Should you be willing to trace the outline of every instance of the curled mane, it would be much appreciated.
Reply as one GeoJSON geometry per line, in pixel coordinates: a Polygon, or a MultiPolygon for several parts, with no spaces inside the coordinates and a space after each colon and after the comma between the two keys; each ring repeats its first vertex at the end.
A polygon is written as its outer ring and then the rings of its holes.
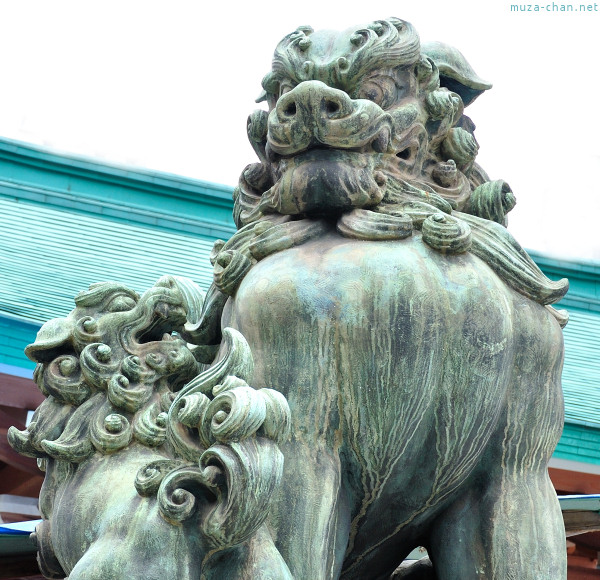
{"type": "Polygon", "coordinates": [[[37,410],[27,430],[20,432],[13,431],[11,442],[23,453],[42,459],[46,457],[78,464],[96,452],[111,453],[127,447],[133,440],[150,447],[159,447],[165,443],[167,413],[175,391],[198,374],[200,367],[184,341],[170,334],[180,328],[185,320],[185,307],[174,278],[165,278],[141,297],[121,284],[111,282],[95,284],[75,298],[76,308],[66,318],[53,320],[43,326],[35,342],[27,348],[27,355],[38,363],[34,373],[34,381],[47,398],[37,410]],[[144,342],[144,334],[149,332],[148,341],[144,342]]]}
{"type": "MultiPolygon", "coordinates": [[[[518,292],[545,306],[559,301],[568,290],[568,281],[549,281],[507,230],[507,216],[517,201],[510,187],[504,180],[492,180],[476,162],[479,146],[475,137],[475,126],[463,109],[491,86],[475,73],[463,55],[454,48],[438,42],[421,45],[412,25],[397,19],[387,19],[337,34],[326,31],[319,36],[309,27],[302,27],[284,38],[275,50],[272,69],[262,82],[270,111],[255,111],[248,119],[248,137],[260,161],[246,167],[234,192],[234,218],[239,230],[227,244],[217,247],[215,254],[215,283],[206,313],[224,301],[217,294],[230,295],[253,264],[270,253],[303,243],[331,223],[345,237],[366,240],[400,240],[415,235],[435,251],[448,256],[470,251],[492,268],[503,281],[518,292]],[[287,82],[287,92],[296,83],[297,99],[302,99],[301,85],[312,87],[342,107],[354,124],[360,123],[353,107],[366,102],[357,91],[361,82],[372,83],[372,79],[396,74],[405,91],[402,99],[381,105],[379,118],[388,120],[369,147],[352,148],[352,136],[336,149],[342,129],[335,116],[318,121],[331,127],[332,138],[319,134],[323,143],[306,142],[308,149],[297,150],[291,145],[294,133],[285,123],[291,123],[282,102],[290,103],[289,95],[280,89],[287,82]],[[313,146],[325,164],[332,149],[345,154],[335,159],[335,171],[312,185],[318,170],[299,172],[313,146]],[[289,135],[290,150],[277,156],[271,146],[274,142],[281,151],[281,135],[289,135]],[[318,186],[318,206],[309,204],[318,186]],[[329,198],[336,200],[329,211],[327,205],[329,198]]],[[[195,332],[219,334],[206,316],[195,332]]]]}

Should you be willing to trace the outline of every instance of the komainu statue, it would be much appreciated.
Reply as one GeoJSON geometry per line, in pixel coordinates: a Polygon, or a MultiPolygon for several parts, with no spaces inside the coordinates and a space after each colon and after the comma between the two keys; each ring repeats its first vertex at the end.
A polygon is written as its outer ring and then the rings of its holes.
{"type": "Polygon", "coordinates": [[[37,533],[41,560],[48,576],[81,579],[167,578],[307,580],[417,578],[443,580],[566,580],[565,541],[561,513],[546,467],[562,431],[562,331],[568,317],[550,306],[567,292],[567,280],[549,281],[505,228],[515,198],[506,181],[492,181],[475,161],[478,149],[473,123],[463,110],[491,85],[479,78],[459,51],[441,43],[422,44],[410,23],[391,18],[337,32],[299,28],[279,42],[260,97],[269,107],[249,115],[248,135],[260,162],[247,166],[234,193],[237,233],[227,242],[216,242],[212,256],[215,280],[204,298],[185,278],[165,278],[140,298],[115,284],[94,286],[76,298],[76,309],[67,319],[47,323],[27,352],[39,364],[35,379],[48,397],[26,432],[12,431],[11,442],[21,452],[39,457],[47,476],[41,500],[45,519],[37,533]],[[430,558],[412,566],[399,566],[418,545],[426,547],[430,558]]]}
{"type": "Polygon", "coordinates": [[[289,578],[289,571],[278,554],[265,523],[270,501],[282,475],[283,457],[276,442],[288,437],[290,423],[288,403],[278,391],[251,388],[243,378],[252,375],[252,356],[244,339],[233,329],[223,329],[223,357],[208,370],[196,360],[195,353],[173,332],[182,331],[186,322],[197,318],[204,295],[196,285],[184,278],[164,277],[141,296],[117,282],[95,284],[75,298],[76,308],[65,318],[48,321],[25,353],[38,364],[33,377],[47,398],[37,410],[27,431],[9,430],[9,441],[19,452],[36,458],[46,474],[40,497],[40,510],[44,519],[35,531],[40,568],[46,577],[76,580],[147,579],[195,580],[205,578],[251,578],[253,568],[262,572],[256,577],[289,578]]]}

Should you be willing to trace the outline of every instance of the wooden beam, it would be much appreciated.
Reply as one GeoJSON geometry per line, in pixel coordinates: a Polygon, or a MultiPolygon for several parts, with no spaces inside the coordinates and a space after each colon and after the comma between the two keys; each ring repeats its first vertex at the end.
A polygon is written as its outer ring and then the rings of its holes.
{"type": "Polygon", "coordinates": [[[0,401],[3,406],[14,407],[20,409],[34,410],[42,403],[45,397],[39,390],[33,380],[3,373],[0,373],[0,401]]]}
{"type": "Polygon", "coordinates": [[[36,474],[29,473],[4,463],[0,463],[0,494],[11,494],[34,498],[38,498],[44,476],[44,473],[38,470],[36,474]]]}
{"type": "Polygon", "coordinates": [[[8,443],[7,438],[7,429],[0,426],[0,461],[27,473],[31,475],[36,475],[40,472],[35,459],[20,455],[13,450],[8,443]]]}
{"type": "Polygon", "coordinates": [[[24,424],[14,417],[14,413],[5,412],[0,406],[0,461],[27,473],[31,475],[38,475],[39,471],[36,460],[32,458],[20,455],[11,448],[7,440],[7,434],[9,427],[14,425],[16,428],[21,430],[25,428],[24,424]]]}
{"type": "Polygon", "coordinates": [[[46,580],[40,573],[36,558],[36,554],[21,554],[10,556],[0,556],[0,579],[11,580],[15,580],[23,578],[27,578],[31,580],[46,580]]]}
{"type": "Polygon", "coordinates": [[[563,511],[563,517],[565,525],[565,529],[567,537],[594,531],[600,531],[600,513],[593,511],[563,511]]]}
{"type": "Polygon", "coordinates": [[[600,493],[600,475],[596,474],[578,472],[555,468],[550,467],[549,473],[551,480],[556,490],[564,494],[596,494],[600,493]]]}

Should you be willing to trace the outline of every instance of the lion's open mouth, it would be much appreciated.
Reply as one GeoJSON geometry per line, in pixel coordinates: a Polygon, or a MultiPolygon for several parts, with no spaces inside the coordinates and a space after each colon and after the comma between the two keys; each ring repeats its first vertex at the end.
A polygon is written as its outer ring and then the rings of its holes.
{"type": "Polygon", "coordinates": [[[138,330],[135,334],[135,340],[141,344],[169,339],[174,331],[179,331],[185,322],[186,318],[185,310],[180,306],[175,306],[162,302],[158,302],[155,306],[149,319],[148,324],[138,330]]]}
{"type": "Polygon", "coordinates": [[[358,153],[365,154],[388,154],[393,155],[395,152],[392,148],[391,128],[387,124],[383,124],[372,136],[353,146],[351,143],[341,144],[329,143],[316,139],[311,142],[303,149],[286,151],[284,146],[278,146],[273,142],[268,142],[266,146],[266,152],[271,162],[277,162],[281,160],[295,158],[313,151],[358,153]]]}
{"type": "Polygon", "coordinates": [[[280,167],[284,172],[289,166],[290,160],[297,166],[304,163],[344,163],[354,165],[365,165],[359,158],[366,155],[361,148],[351,149],[341,149],[325,146],[318,146],[306,150],[291,156],[282,158],[280,167]]]}

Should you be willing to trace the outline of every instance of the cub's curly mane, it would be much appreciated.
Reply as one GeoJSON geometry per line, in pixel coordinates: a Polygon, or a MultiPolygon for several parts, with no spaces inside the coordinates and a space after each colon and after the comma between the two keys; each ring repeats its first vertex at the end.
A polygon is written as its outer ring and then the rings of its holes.
{"type": "MultiPolygon", "coordinates": [[[[110,480],[118,470],[131,482],[121,508],[134,520],[138,509],[143,511],[155,503],[163,520],[167,521],[166,538],[174,539],[183,525],[195,526],[194,533],[202,536],[197,549],[218,551],[239,545],[257,533],[266,516],[270,500],[282,477],[283,457],[275,443],[288,437],[290,421],[288,403],[280,393],[267,389],[254,390],[246,382],[253,369],[251,350],[241,335],[233,329],[223,330],[224,350],[222,359],[208,370],[197,361],[193,347],[178,336],[187,321],[196,321],[205,295],[190,279],[165,276],[141,296],[118,282],[95,283],[75,298],[76,307],[67,317],[50,321],[41,328],[35,342],[26,348],[27,356],[38,363],[33,375],[45,398],[25,431],[11,427],[7,435],[11,445],[22,454],[37,458],[39,467],[47,473],[40,497],[40,510],[44,519],[36,530],[39,563],[47,577],[63,577],[70,572],[58,558],[50,527],[64,515],[65,505],[60,506],[61,489],[75,495],[83,488],[88,495],[98,493],[97,485],[87,479],[96,472],[110,480]]],[[[111,510],[97,504],[97,522],[110,522],[111,510]]],[[[94,541],[104,541],[101,533],[94,541]]]]}
{"type": "Polygon", "coordinates": [[[55,319],[44,325],[35,343],[27,347],[27,355],[38,362],[33,379],[47,399],[38,408],[28,429],[22,432],[12,432],[12,442],[20,452],[31,456],[80,463],[96,452],[111,453],[127,447],[132,441],[151,447],[159,447],[165,443],[167,413],[175,391],[197,375],[201,368],[183,340],[172,335],[185,321],[185,309],[181,298],[174,289],[174,279],[165,278],[142,297],[121,284],[110,282],[95,284],[75,298],[76,308],[65,319],[55,319]]]}

